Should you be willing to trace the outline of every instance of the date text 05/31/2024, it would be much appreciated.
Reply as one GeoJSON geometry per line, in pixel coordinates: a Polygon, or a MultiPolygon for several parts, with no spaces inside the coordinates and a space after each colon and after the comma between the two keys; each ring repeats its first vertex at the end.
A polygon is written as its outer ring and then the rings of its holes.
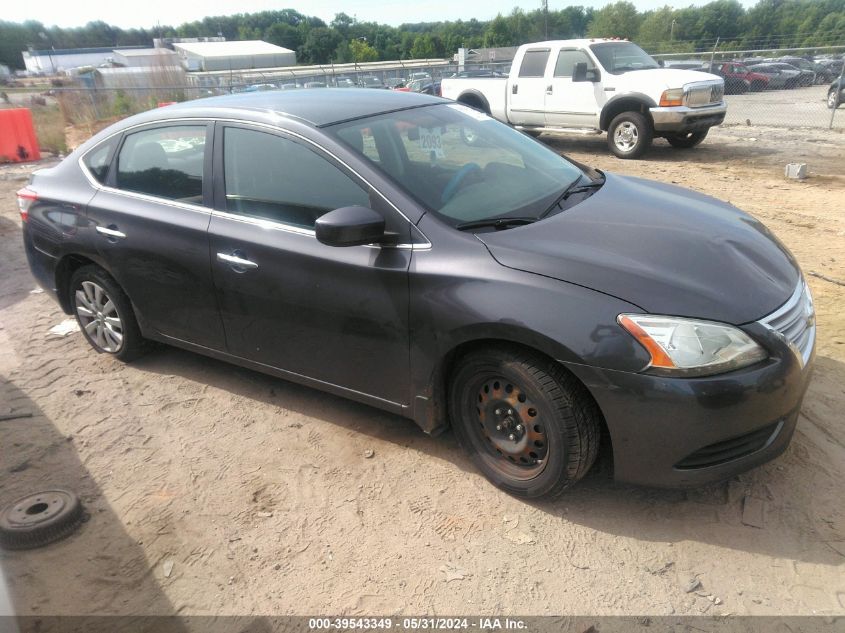
{"type": "Polygon", "coordinates": [[[388,630],[392,629],[403,630],[476,630],[488,631],[499,630],[523,630],[527,627],[525,622],[518,619],[491,617],[463,618],[423,617],[384,618],[369,617],[324,617],[308,619],[308,627],[312,630],[388,630]]]}

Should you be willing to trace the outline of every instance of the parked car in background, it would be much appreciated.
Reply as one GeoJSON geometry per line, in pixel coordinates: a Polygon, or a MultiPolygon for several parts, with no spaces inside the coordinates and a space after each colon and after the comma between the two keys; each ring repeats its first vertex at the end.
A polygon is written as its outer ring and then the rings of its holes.
{"type": "Polygon", "coordinates": [[[403,78],[399,77],[400,78],[389,78],[385,80],[385,85],[390,89],[396,89],[401,88],[405,86],[407,80],[403,78]]]}
{"type": "Polygon", "coordinates": [[[352,88],[357,87],[357,83],[354,79],[345,76],[341,76],[336,78],[334,83],[335,87],[340,88],[352,88]]]}
{"type": "Polygon", "coordinates": [[[698,71],[663,68],[637,45],[628,41],[605,39],[579,39],[541,42],[521,45],[517,51],[508,77],[446,78],[442,83],[443,96],[475,108],[532,135],[587,130],[606,133],[610,150],[619,158],[636,158],[644,154],[651,145],[654,137],[664,137],[675,148],[691,148],[703,141],[710,127],[721,124],[726,114],[723,79],[698,71]]]}
{"type": "Polygon", "coordinates": [[[782,56],[774,61],[790,64],[800,70],[814,73],[814,84],[823,84],[828,83],[833,79],[833,75],[828,70],[825,66],[801,57],[791,56],[782,56]]]}
{"type": "Polygon", "coordinates": [[[769,64],[777,69],[785,71],[798,71],[798,77],[794,86],[791,87],[807,87],[815,84],[816,76],[815,72],[811,70],[805,70],[783,62],[774,61],[770,61],[769,64]]]}
{"type": "Polygon", "coordinates": [[[725,94],[743,94],[749,91],[750,87],[750,83],[747,79],[731,74],[726,74],[722,69],[722,64],[707,64],[698,68],[702,71],[721,78],[724,82],[725,88],[725,94]]]}
{"type": "Polygon", "coordinates": [[[298,88],[297,84],[293,82],[289,82],[281,85],[280,88],[282,90],[289,90],[298,88]]]}
{"type": "Polygon", "coordinates": [[[307,82],[303,84],[304,89],[305,88],[325,88],[327,87],[325,82],[317,81],[310,81],[312,82],[307,82]]]}
{"type": "Polygon", "coordinates": [[[185,102],[122,120],[100,132],[56,166],[36,171],[18,196],[25,253],[35,279],[80,325],[81,335],[95,351],[125,362],[141,355],[150,339],[312,387],[412,419],[433,436],[450,427],[479,471],[510,494],[525,498],[556,497],[588,473],[603,441],[612,449],[614,478],[622,482],[663,487],[690,487],[725,480],[781,455],[792,438],[812,371],[816,333],[812,296],[795,259],[759,220],[722,201],[668,184],[602,172],[576,163],[470,107],[427,95],[361,89],[258,92],[185,102]]]}
{"type": "Polygon", "coordinates": [[[426,72],[413,72],[408,76],[409,81],[422,80],[431,80],[432,78],[430,73],[426,72]]]}
{"type": "Polygon", "coordinates": [[[436,96],[441,96],[441,81],[435,81],[431,82],[422,85],[421,88],[417,91],[423,94],[435,95],[436,96]]]}
{"type": "Polygon", "coordinates": [[[827,93],[827,104],[828,108],[833,109],[840,107],[845,101],[845,80],[838,78],[832,82],[827,93]]]}
{"type": "Polygon", "coordinates": [[[768,89],[794,88],[797,84],[800,73],[797,69],[789,70],[782,70],[768,63],[758,63],[760,64],[749,65],[748,68],[752,72],[764,75],[768,78],[768,89]]]}
{"type": "Polygon", "coordinates": [[[769,77],[764,74],[751,71],[745,64],[734,61],[729,62],[716,62],[712,64],[707,63],[708,72],[714,72],[725,78],[739,79],[747,85],[749,91],[754,92],[764,90],[769,86],[769,77]]]}
{"type": "Polygon", "coordinates": [[[359,78],[359,86],[363,88],[382,89],[388,88],[378,77],[372,76],[364,76],[359,78]]]}

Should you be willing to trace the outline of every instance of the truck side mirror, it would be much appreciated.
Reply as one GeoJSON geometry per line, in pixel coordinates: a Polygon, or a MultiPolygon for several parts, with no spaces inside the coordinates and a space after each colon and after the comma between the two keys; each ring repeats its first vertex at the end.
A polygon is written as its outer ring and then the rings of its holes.
{"type": "Polygon", "coordinates": [[[572,81],[575,82],[598,82],[600,79],[600,72],[596,69],[587,69],[587,63],[582,62],[580,63],[576,63],[573,68],[572,81]]]}
{"type": "Polygon", "coordinates": [[[573,68],[572,78],[572,82],[587,82],[587,64],[583,62],[575,64],[573,68]]]}

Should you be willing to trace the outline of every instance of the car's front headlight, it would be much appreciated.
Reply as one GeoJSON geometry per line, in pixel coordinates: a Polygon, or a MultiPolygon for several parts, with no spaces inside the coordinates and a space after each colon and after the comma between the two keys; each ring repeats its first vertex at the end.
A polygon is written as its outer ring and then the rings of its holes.
{"type": "Polygon", "coordinates": [[[717,374],[748,366],[767,358],[767,352],[743,331],[730,325],[687,318],[638,314],[621,314],[617,319],[620,325],[636,339],[652,356],[648,372],[664,375],[692,377],[717,374]]]}

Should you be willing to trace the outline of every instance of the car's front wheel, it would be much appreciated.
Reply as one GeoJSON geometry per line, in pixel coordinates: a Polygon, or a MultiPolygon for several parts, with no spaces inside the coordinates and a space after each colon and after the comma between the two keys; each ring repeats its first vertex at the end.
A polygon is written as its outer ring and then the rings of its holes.
{"type": "Polygon", "coordinates": [[[611,151],[619,158],[628,159],[638,158],[644,154],[651,145],[653,138],[653,129],[650,121],[638,112],[630,111],[619,114],[612,120],[608,129],[608,144],[611,151]]]}
{"type": "Polygon", "coordinates": [[[827,99],[827,106],[829,109],[833,109],[837,108],[839,104],[838,95],[838,90],[832,89],[828,92],[827,99]]]}
{"type": "Polygon", "coordinates": [[[70,298],[75,316],[86,339],[96,351],[113,355],[123,361],[129,361],[141,355],[145,349],[145,342],[142,336],[129,299],[114,279],[102,269],[93,265],[79,268],[71,277],[70,286],[70,298]]]}
{"type": "Polygon", "coordinates": [[[590,395],[578,381],[553,360],[515,347],[503,347],[473,352],[463,358],[453,373],[449,395],[450,418],[458,440],[484,475],[495,485],[513,495],[526,498],[555,497],[583,477],[596,459],[599,441],[600,413],[590,395]]]}
{"type": "Polygon", "coordinates": [[[701,143],[706,137],[709,130],[701,130],[701,131],[671,134],[666,136],[667,140],[672,147],[680,149],[692,148],[701,143]]]}

